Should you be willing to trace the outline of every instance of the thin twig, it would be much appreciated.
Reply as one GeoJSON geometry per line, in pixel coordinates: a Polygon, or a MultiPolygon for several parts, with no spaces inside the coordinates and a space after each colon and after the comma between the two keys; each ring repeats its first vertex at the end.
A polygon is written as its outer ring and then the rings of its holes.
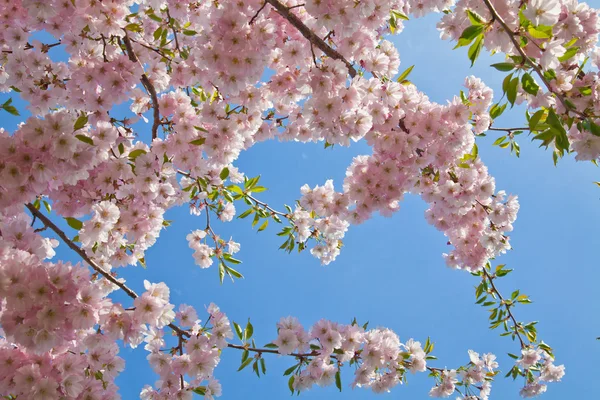
{"type": "Polygon", "coordinates": [[[523,128],[525,127],[519,128],[499,128],[489,127],[488,130],[493,131],[497,131],[510,132],[508,133],[515,131],[528,131],[531,129],[529,128],[523,128]]]}
{"type": "MultiPolygon", "coordinates": [[[[227,347],[242,350],[246,350],[251,352],[255,352],[260,354],[264,353],[277,354],[281,355],[278,350],[273,349],[259,348],[254,348],[246,346],[232,344],[228,343],[227,347]]],[[[313,357],[321,354],[315,350],[310,353],[293,353],[287,354],[290,356],[304,358],[309,357],[313,357]]],[[[335,359],[337,357],[332,355],[330,357],[335,359]]]]}
{"type": "Polygon", "coordinates": [[[171,27],[174,35],[175,45],[176,43],[176,48],[180,54],[181,52],[179,45],[177,34],[176,30],[174,26],[174,21],[170,16],[168,8],[167,8],[166,12],[169,19],[169,24],[173,24],[172,25],[171,27]]]}
{"type": "Polygon", "coordinates": [[[245,196],[249,199],[255,202],[255,204],[260,206],[266,209],[272,213],[272,214],[276,214],[287,218],[289,217],[289,214],[278,211],[268,206],[268,204],[261,201],[255,198],[249,194],[245,193],[245,196]]]}
{"type": "Polygon", "coordinates": [[[521,347],[523,350],[526,346],[518,330],[519,323],[516,320],[510,309],[510,306],[506,304],[504,299],[496,287],[493,281],[494,277],[492,277],[486,269],[487,268],[483,268],[483,272],[489,281],[493,291],[498,297],[501,302],[504,306],[508,314],[514,325],[514,332],[518,338],[520,342],[521,347]]]}
{"type": "Polygon", "coordinates": [[[257,11],[255,14],[251,19],[249,23],[249,25],[253,25],[253,24],[258,16],[259,16],[260,12],[264,9],[267,3],[266,0],[262,5],[257,11]]]}
{"type": "Polygon", "coordinates": [[[103,47],[102,51],[103,59],[104,62],[108,62],[108,59],[106,53],[106,45],[107,47],[106,39],[103,34],[101,34],[101,38],[103,43],[103,47]]]}

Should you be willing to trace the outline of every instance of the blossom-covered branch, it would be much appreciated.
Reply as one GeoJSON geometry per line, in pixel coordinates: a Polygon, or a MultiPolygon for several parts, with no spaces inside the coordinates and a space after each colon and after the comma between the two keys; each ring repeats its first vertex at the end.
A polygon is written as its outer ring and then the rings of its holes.
{"type": "Polygon", "coordinates": [[[357,73],[353,65],[349,62],[336,50],[331,47],[322,39],[318,36],[309,28],[291,11],[292,8],[286,6],[277,0],[265,0],[265,2],[273,6],[281,16],[287,20],[292,25],[313,45],[320,49],[326,55],[335,60],[340,60],[346,65],[349,75],[354,78],[357,73]]]}

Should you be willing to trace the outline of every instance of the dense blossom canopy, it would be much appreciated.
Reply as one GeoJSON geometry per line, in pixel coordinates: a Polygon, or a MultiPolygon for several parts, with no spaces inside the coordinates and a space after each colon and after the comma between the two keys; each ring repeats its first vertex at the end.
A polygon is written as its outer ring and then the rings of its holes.
{"type": "MultiPolygon", "coordinates": [[[[264,372],[264,354],[276,353],[294,358],[297,364],[287,372],[291,392],[332,384],[341,387],[339,369],[346,364],[357,365],[353,385],[382,393],[403,382],[407,373],[429,372],[435,381],[430,396],[487,399],[498,367],[494,354],[469,353],[469,362],[452,370],[433,368],[430,341],[401,341],[395,331],[323,320],[306,329],[293,317],[282,318],[277,325],[277,336],[267,348],[257,349],[251,341],[253,327],[234,324],[212,303],[205,321],[192,306],[171,304],[166,284],[146,282],[142,296],[129,289],[116,268],[145,264],[145,254],[168,224],[163,214],[174,206],[188,205],[192,214],[206,216],[206,228],[192,231],[187,238],[197,266],[218,268],[221,277],[242,278],[234,267],[240,243],[222,240],[209,225],[211,216],[225,222],[250,216],[261,231],[272,221],[282,223],[283,250],[308,249],[324,265],[336,260],[346,231],[377,213],[388,216],[396,212],[405,193],[417,194],[430,205],[424,218],[446,235],[453,249],[443,256],[447,265],[482,277],[477,295],[485,307],[494,305],[493,324],[519,340],[521,352],[509,374],[524,377],[523,397],[537,396],[564,375],[564,366],[555,365],[552,349],[537,337],[535,325],[517,322],[510,307],[530,300],[522,295],[503,299],[494,282],[509,271],[490,262],[511,248],[509,238],[520,207],[516,196],[498,189],[479,155],[475,139],[490,129],[509,104],[526,104],[527,131],[553,151],[554,161],[572,151],[580,161],[600,158],[600,50],[596,46],[600,29],[597,11],[575,0],[202,0],[0,0],[0,91],[23,98],[31,115],[13,133],[0,128],[0,395],[13,399],[119,399],[114,379],[124,368],[118,345],[145,346],[150,364],[161,379],[142,390],[141,399],[189,399],[196,393],[210,399],[223,391],[214,374],[222,350],[242,350],[242,368],[252,363],[256,373],[264,372]],[[387,36],[401,32],[404,20],[438,12],[441,37],[469,47],[468,56],[473,64],[483,49],[506,54],[506,61],[494,66],[505,73],[502,101],[494,104],[494,92],[475,76],[466,77],[463,90],[443,105],[432,101],[407,79],[410,69],[400,72],[400,55],[387,36]],[[329,147],[365,140],[373,152],[354,158],[338,191],[330,180],[316,187],[302,186],[297,204],[279,212],[255,196],[266,189],[235,166],[241,152],[265,140],[320,142],[329,147]],[[59,241],[43,236],[48,228],[81,257],[82,263],[49,262],[59,241]],[[128,304],[115,303],[109,294],[122,289],[134,300],[128,304]],[[65,233],[52,221],[64,217],[77,236],[65,233]],[[147,121],[147,135],[131,127],[140,120],[147,121]],[[69,58],[51,57],[52,49],[60,46],[69,58]],[[115,117],[117,104],[129,109],[127,117],[115,117]],[[245,344],[233,345],[234,334],[245,344]]],[[[519,152],[514,129],[505,129],[507,135],[495,143],[519,152]]],[[[9,99],[0,106],[0,113],[20,114],[9,99]]]]}

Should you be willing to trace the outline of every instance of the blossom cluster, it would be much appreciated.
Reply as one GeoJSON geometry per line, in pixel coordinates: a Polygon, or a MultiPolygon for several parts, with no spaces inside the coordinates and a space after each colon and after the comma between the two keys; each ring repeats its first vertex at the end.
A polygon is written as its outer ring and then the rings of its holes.
{"type": "Polygon", "coordinates": [[[74,399],[85,398],[89,393],[106,398],[118,398],[114,378],[124,369],[124,360],[118,356],[119,347],[110,335],[104,335],[99,330],[113,307],[112,303],[106,296],[115,288],[105,280],[92,280],[89,270],[81,265],[61,262],[52,263],[43,260],[54,255],[53,244],[39,236],[30,225],[30,219],[24,214],[6,218],[0,214],[4,233],[0,239],[0,320],[3,331],[0,340],[0,387],[0,394],[35,399],[57,398],[74,399]]]}
{"type": "MultiPolygon", "coordinates": [[[[178,332],[179,342],[170,353],[163,351],[167,346],[167,342],[164,337],[164,332],[159,324],[156,329],[151,328],[144,333],[145,349],[150,352],[147,358],[150,365],[160,378],[155,385],[155,389],[146,384],[140,395],[142,400],[191,399],[194,392],[200,391],[206,400],[221,395],[221,386],[213,375],[214,369],[220,361],[220,351],[227,346],[226,339],[231,339],[233,335],[229,321],[216,305],[210,304],[208,308],[210,327],[201,324],[193,307],[186,305],[181,305],[177,317],[182,326],[190,327],[189,331],[178,332]],[[208,383],[203,386],[199,385],[204,381],[208,383]],[[185,380],[185,376],[189,377],[189,382],[185,380]]],[[[153,297],[164,297],[164,292],[160,296],[156,292],[164,289],[164,283],[163,287],[154,285],[146,293],[153,297]]]]}
{"type": "Polygon", "coordinates": [[[356,364],[355,378],[352,386],[369,388],[376,393],[386,392],[395,386],[402,383],[405,372],[425,372],[427,365],[426,359],[427,355],[419,342],[409,339],[406,343],[402,343],[396,333],[388,329],[380,328],[367,330],[356,323],[345,325],[326,320],[321,320],[314,324],[307,332],[295,317],[281,318],[278,324],[278,337],[273,343],[281,354],[288,355],[298,351],[302,357],[313,357],[304,365],[300,364],[293,382],[294,389],[300,392],[309,389],[315,384],[322,386],[331,385],[340,366],[344,363],[356,364]]]}
{"type": "MultiPolygon", "coordinates": [[[[507,55],[507,61],[516,65],[523,56],[528,57],[534,65],[539,66],[544,75],[531,78],[532,84],[516,86],[516,104],[526,104],[530,110],[554,109],[563,119],[569,143],[558,146],[575,151],[577,160],[597,160],[600,156],[600,141],[597,128],[589,126],[600,124],[600,100],[598,93],[600,83],[598,56],[600,52],[597,46],[600,30],[598,12],[587,4],[569,0],[530,0],[526,6],[515,0],[506,0],[496,5],[494,11],[514,33],[509,34],[484,2],[472,0],[459,0],[452,12],[444,15],[438,25],[442,38],[459,41],[463,33],[473,22],[468,13],[475,13],[487,26],[482,43],[490,52],[500,52],[507,55]],[[517,49],[510,35],[515,35],[517,40],[525,40],[521,49],[517,49]],[[593,68],[583,68],[589,60],[593,68]]],[[[546,136],[540,138],[546,144],[546,136]]]]}
{"type": "Polygon", "coordinates": [[[542,348],[524,348],[521,352],[521,358],[516,361],[516,366],[523,368],[526,371],[535,370],[540,372],[534,379],[533,375],[528,376],[527,384],[521,389],[520,393],[524,398],[535,397],[547,391],[547,387],[546,383],[555,382],[559,382],[565,374],[565,365],[554,365],[554,357],[542,348]]]}
{"type": "MultiPolygon", "coordinates": [[[[519,77],[528,68],[536,69],[539,78],[518,80],[514,103],[542,110],[543,118],[560,117],[549,133],[565,131],[567,151],[574,150],[579,161],[600,158],[600,51],[596,46],[600,29],[596,10],[574,0],[493,1],[496,11],[478,0],[286,0],[212,1],[147,0],[61,1],[14,0],[0,2],[0,91],[20,96],[31,115],[13,133],[0,128],[0,343],[0,395],[28,398],[118,398],[114,378],[123,368],[116,341],[135,347],[145,342],[149,361],[161,379],[141,392],[144,400],[188,398],[196,391],[210,399],[222,391],[212,374],[232,332],[227,318],[214,304],[208,307],[210,327],[201,324],[193,307],[182,305],[176,313],[167,285],[145,282],[145,293],[135,298],[133,310],[107,298],[121,280],[97,279],[98,267],[107,275],[116,267],[145,263],[145,254],[169,223],[163,216],[170,208],[187,203],[193,215],[214,213],[225,223],[238,213],[226,185],[244,181],[244,175],[234,164],[242,152],[267,139],[347,146],[362,139],[373,153],[356,157],[349,166],[340,192],[330,180],[321,186],[302,186],[298,208],[288,212],[290,245],[316,240],[310,252],[327,265],[340,254],[341,241],[351,224],[366,222],[375,212],[388,216],[399,210],[404,193],[418,194],[429,204],[425,219],[446,235],[453,249],[444,256],[449,266],[474,272],[510,248],[509,237],[519,209],[517,198],[498,189],[477,151],[475,139],[493,124],[493,92],[479,78],[467,77],[465,91],[445,104],[435,103],[408,81],[396,81],[401,56],[385,34],[402,31],[402,18],[445,11],[438,26],[444,39],[458,40],[473,23],[481,25],[483,47],[507,55],[519,77]],[[53,256],[57,243],[36,233],[21,206],[41,200],[79,232],[74,238],[97,273],[80,264],[43,261],[53,256]],[[178,342],[171,353],[161,351],[170,344],[163,331],[176,320],[190,330],[176,329],[178,342]],[[151,141],[145,144],[142,123],[152,124],[151,141]],[[41,43],[34,34],[41,32],[57,42],[41,43]],[[129,112],[113,107],[126,102],[129,112]],[[523,44],[515,48],[512,35],[523,44]]],[[[292,385],[296,391],[333,383],[342,363],[357,364],[354,384],[382,393],[402,382],[406,371],[425,372],[428,350],[412,339],[402,343],[393,331],[319,321],[308,332],[292,317],[279,322],[278,352],[301,358],[292,385]]],[[[458,382],[480,386],[479,398],[486,398],[496,364],[493,356],[470,353],[471,363],[464,369],[437,371],[440,380],[431,395],[451,396],[458,382]]],[[[529,379],[521,395],[534,396],[546,390],[545,382],[559,381],[565,370],[547,353],[525,348],[517,366],[541,371],[538,378],[529,379]]],[[[209,226],[193,232],[187,238],[197,264],[207,269],[216,257],[230,257],[240,249],[239,243],[219,239],[209,226]],[[205,243],[209,233],[215,246],[205,243]]]]}
{"type": "Polygon", "coordinates": [[[449,397],[456,391],[456,384],[460,381],[462,385],[466,387],[465,391],[469,390],[469,386],[474,386],[478,388],[479,392],[478,396],[466,396],[458,399],[464,400],[477,399],[488,400],[491,390],[491,381],[497,372],[498,364],[495,360],[496,356],[490,353],[485,354],[481,356],[475,352],[469,349],[469,355],[470,361],[468,365],[460,368],[458,372],[456,369],[440,371],[439,384],[430,390],[430,396],[435,397],[449,397]]]}

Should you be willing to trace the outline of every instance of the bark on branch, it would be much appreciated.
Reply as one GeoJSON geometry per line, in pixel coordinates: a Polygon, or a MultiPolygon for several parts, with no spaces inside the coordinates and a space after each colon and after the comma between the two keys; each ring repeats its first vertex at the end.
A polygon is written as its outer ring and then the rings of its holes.
{"type": "MultiPolygon", "coordinates": [[[[151,97],[153,112],[152,139],[156,139],[158,134],[158,128],[160,124],[160,115],[157,94],[156,90],[145,73],[143,73],[141,79],[143,85],[151,97]]],[[[123,39],[128,57],[133,62],[140,62],[133,50],[127,31],[123,39]]]]}

